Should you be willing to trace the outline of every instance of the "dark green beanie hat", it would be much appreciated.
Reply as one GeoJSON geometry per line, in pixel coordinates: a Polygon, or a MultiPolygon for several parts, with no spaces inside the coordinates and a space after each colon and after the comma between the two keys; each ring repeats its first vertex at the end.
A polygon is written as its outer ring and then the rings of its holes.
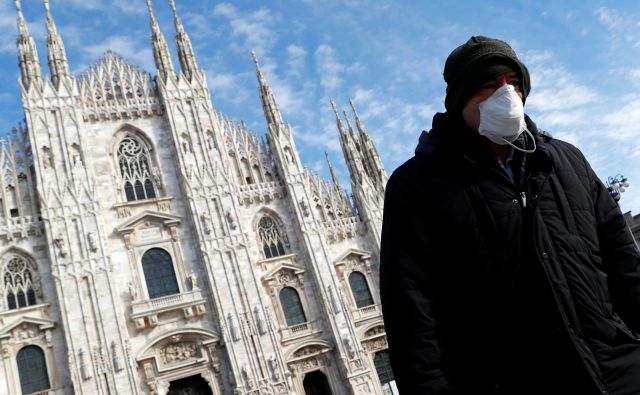
{"type": "Polygon", "coordinates": [[[519,75],[524,102],[530,91],[530,76],[527,68],[518,58],[515,52],[506,42],[496,39],[480,36],[473,36],[464,44],[453,50],[446,60],[444,71],[444,79],[447,84],[447,94],[445,100],[445,107],[449,113],[458,114],[471,96],[479,87],[499,74],[508,71],[514,71],[519,75]]]}

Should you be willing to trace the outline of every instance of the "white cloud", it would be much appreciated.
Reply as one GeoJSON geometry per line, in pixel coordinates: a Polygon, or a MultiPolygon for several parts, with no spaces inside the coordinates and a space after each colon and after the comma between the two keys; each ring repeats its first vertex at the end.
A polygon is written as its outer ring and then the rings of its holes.
{"type": "Polygon", "coordinates": [[[276,33],[271,29],[271,25],[277,22],[278,18],[270,10],[263,8],[250,13],[239,13],[237,9],[234,5],[227,3],[220,3],[214,7],[213,15],[221,16],[227,19],[231,27],[231,35],[242,38],[244,41],[238,49],[243,52],[254,50],[262,55],[267,54],[274,44],[277,38],[276,33]]]}
{"type": "Polygon", "coordinates": [[[328,45],[322,44],[316,49],[315,53],[316,65],[317,71],[320,77],[321,84],[325,90],[331,92],[342,86],[343,80],[342,74],[354,71],[360,68],[358,63],[348,66],[341,63],[337,58],[335,51],[335,49],[328,45]]]}
{"type": "Polygon", "coordinates": [[[610,29],[616,29],[622,27],[625,23],[624,18],[616,11],[610,9],[606,7],[601,7],[594,11],[598,18],[599,22],[610,29]]]}
{"type": "Polygon", "coordinates": [[[127,14],[140,14],[146,12],[146,7],[145,3],[128,0],[110,0],[112,1],[104,0],[61,0],[59,5],[56,7],[62,8],[62,6],[67,5],[71,6],[74,8],[79,8],[87,10],[103,10],[107,11],[116,8],[120,11],[127,14]]]}
{"type": "Polygon", "coordinates": [[[291,75],[298,76],[302,73],[307,53],[305,49],[299,46],[293,45],[289,45],[287,48],[288,60],[289,74],[291,75]]]}
{"type": "Polygon", "coordinates": [[[608,29],[610,34],[609,39],[611,45],[610,49],[615,50],[621,47],[636,48],[640,48],[640,33],[637,31],[640,26],[638,15],[630,14],[624,14],[616,10],[605,7],[600,7],[595,12],[601,25],[608,29]]]}
{"type": "Polygon", "coordinates": [[[206,72],[210,89],[215,103],[215,99],[221,97],[235,105],[240,105],[244,102],[248,101],[252,94],[256,94],[255,91],[250,91],[241,83],[249,77],[247,73],[241,74],[237,74],[225,72],[217,72],[214,70],[209,69],[206,72]]]}

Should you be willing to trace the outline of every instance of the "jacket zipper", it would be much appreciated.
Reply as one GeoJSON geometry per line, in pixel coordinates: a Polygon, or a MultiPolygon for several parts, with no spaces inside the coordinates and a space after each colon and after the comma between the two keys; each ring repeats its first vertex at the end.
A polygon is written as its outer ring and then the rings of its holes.
{"type": "Polygon", "coordinates": [[[525,208],[527,207],[527,201],[526,194],[523,190],[522,192],[520,192],[522,207],[525,208]]]}

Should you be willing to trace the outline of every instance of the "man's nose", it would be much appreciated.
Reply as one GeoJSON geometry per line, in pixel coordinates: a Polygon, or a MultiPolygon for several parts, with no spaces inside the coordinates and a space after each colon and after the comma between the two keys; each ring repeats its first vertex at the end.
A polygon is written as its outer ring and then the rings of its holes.
{"type": "Polygon", "coordinates": [[[502,75],[497,77],[497,87],[499,88],[503,86],[508,84],[508,80],[506,75],[502,75]]]}

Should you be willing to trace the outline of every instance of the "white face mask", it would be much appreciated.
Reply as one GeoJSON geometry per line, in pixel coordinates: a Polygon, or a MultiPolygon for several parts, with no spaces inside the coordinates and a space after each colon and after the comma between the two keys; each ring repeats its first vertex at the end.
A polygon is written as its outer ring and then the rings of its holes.
{"type": "Polygon", "coordinates": [[[535,151],[535,140],[533,150],[528,150],[522,149],[512,144],[520,135],[524,131],[532,135],[526,128],[526,124],[524,118],[524,110],[522,100],[515,90],[514,86],[507,84],[499,88],[488,98],[479,104],[480,120],[480,124],[478,130],[479,134],[487,138],[494,143],[501,145],[509,145],[516,149],[525,152],[531,152],[535,151]]]}

